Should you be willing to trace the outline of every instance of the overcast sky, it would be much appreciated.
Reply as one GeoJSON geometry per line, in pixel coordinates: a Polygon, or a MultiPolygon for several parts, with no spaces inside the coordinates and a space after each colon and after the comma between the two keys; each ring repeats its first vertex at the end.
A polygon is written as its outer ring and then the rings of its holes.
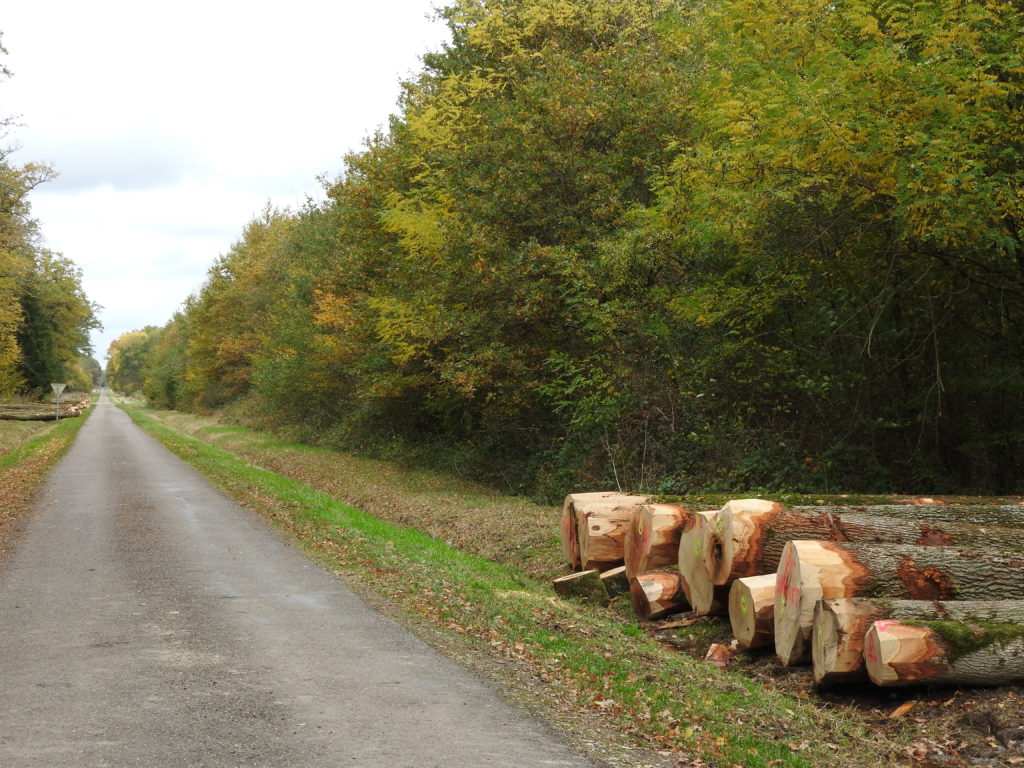
{"type": "Polygon", "coordinates": [[[48,161],[61,176],[32,193],[31,203],[48,247],[65,254],[82,268],[88,298],[102,305],[103,331],[92,334],[96,357],[102,362],[111,341],[128,330],[165,323],[184,300],[201,286],[208,266],[238,238],[244,226],[267,204],[296,207],[308,197],[321,198],[318,175],[337,176],[344,153],[358,148],[396,109],[400,80],[418,71],[421,54],[438,49],[448,36],[444,24],[432,18],[440,0],[294,0],[272,3],[261,0],[179,0],[175,3],[50,0],[10,0],[0,14],[5,63],[14,76],[0,81],[0,116],[17,115],[20,123],[5,140],[20,146],[11,162],[48,161]]]}

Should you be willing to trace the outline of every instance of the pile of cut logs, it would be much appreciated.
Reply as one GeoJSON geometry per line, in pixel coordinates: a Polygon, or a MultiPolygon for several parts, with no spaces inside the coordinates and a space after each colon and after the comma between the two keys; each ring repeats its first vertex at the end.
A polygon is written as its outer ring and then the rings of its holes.
{"type": "Polygon", "coordinates": [[[75,393],[70,400],[58,404],[41,402],[0,404],[0,420],[33,421],[47,421],[80,416],[90,403],[90,395],[82,393],[75,393]]]}
{"type": "Polygon", "coordinates": [[[697,615],[728,615],[738,644],[744,649],[771,646],[784,666],[812,663],[814,678],[822,686],[869,680],[883,686],[934,683],[997,685],[1024,679],[1024,506],[975,507],[969,506],[787,507],[759,499],[734,500],[714,511],[691,511],[675,504],[648,503],[649,498],[606,492],[566,496],[561,519],[562,543],[573,573],[553,581],[557,593],[603,602],[628,590],[636,615],[643,621],[690,609],[697,615]]]}

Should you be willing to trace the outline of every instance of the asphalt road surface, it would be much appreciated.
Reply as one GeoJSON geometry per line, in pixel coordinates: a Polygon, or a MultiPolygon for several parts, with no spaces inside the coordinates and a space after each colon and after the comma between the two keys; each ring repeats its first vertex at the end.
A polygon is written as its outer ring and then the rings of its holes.
{"type": "Polygon", "coordinates": [[[591,765],[455,664],[368,607],[335,578],[282,541],[263,520],[235,505],[143,432],[104,397],[39,495],[32,514],[23,520],[0,567],[0,767],[7,768],[134,766],[174,767],[267,766],[467,767],[484,766],[584,768],[591,765]]]}

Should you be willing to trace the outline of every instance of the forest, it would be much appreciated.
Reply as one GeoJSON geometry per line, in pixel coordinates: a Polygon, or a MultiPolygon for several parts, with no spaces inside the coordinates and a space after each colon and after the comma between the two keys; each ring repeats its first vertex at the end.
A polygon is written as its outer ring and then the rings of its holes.
{"type": "MultiPolygon", "coordinates": [[[[69,391],[89,392],[100,380],[103,374],[99,363],[91,357],[89,331],[99,327],[98,307],[89,301],[82,288],[82,272],[68,257],[42,247],[38,223],[32,217],[28,196],[33,189],[53,178],[55,172],[46,165],[36,163],[16,164],[11,157],[15,147],[0,145],[0,400],[51,393],[51,382],[65,382],[69,391]]],[[[5,141],[17,123],[14,117],[0,118],[0,141],[5,141]]],[[[9,71],[0,64],[0,79],[9,76],[9,71]]],[[[0,56],[7,52],[0,45],[0,56]]]]}
{"type": "MultiPolygon", "coordinates": [[[[346,157],[345,172],[300,210],[264,209],[214,263],[202,288],[164,325],[127,333],[110,346],[109,384],[167,408],[210,411],[298,440],[433,466],[516,492],[552,499],[587,484],[671,495],[703,490],[792,490],[808,492],[1019,493],[1024,451],[1024,10],[1017,0],[894,2],[887,0],[456,0],[439,12],[451,30],[451,43],[424,57],[388,124],[346,157]]],[[[0,310],[0,376],[31,379],[26,348],[17,364],[15,329],[48,294],[27,290],[68,269],[59,258],[24,247],[16,269],[23,292],[0,310]]],[[[4,237],[32,241],[9,223],[32,171],[4,168],[4,237]]]]}

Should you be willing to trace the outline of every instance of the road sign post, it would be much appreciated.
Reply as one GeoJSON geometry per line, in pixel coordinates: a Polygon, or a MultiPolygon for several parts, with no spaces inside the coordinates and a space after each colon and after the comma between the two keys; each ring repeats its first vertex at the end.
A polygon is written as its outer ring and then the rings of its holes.
{"type": "Polygon", "coordinates": [[[55,420],[59,421],[60,405],[62,398],[62,394],[66,386],[66,383],[51,383],[51,387],[55,396],[54,401],[56,405],[56,415],[55,420]]]}

